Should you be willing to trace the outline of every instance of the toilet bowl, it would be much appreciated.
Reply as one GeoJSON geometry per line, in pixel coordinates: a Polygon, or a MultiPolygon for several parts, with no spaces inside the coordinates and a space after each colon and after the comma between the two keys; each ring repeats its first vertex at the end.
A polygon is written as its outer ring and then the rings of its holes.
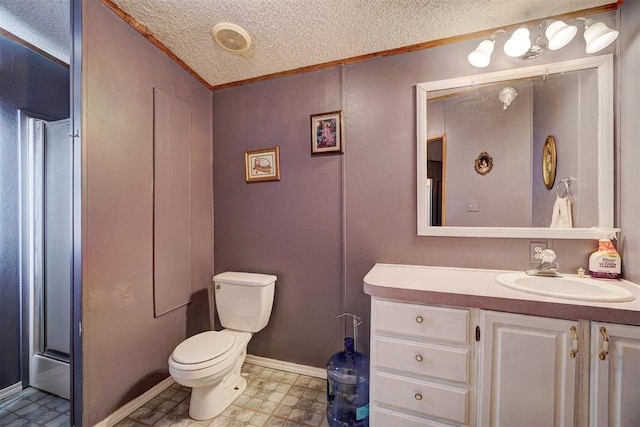
{"type": "Polygon", "coordinates": [[[197,420],[204,420],[220,415],[247,387],[246,381],[241,375],[241,368],[247,353],[247,346],[254,332],[258,332],[267,325],[272,308],[276,276],[251,273],[225,272],[214,277],[214,289],[216,305],[222,326],[227,328],[220,331],[206,331],[191,337],[179,344],[172,353],[168,361],[170,374],[177,383],[192,388],[190,401],[189,416],[197,420]]]}
{"type": "Polygon", "coordinates": [[[184,386],[192,388],[189,412],[190,417],[197,420],[204,420],[217,416],[227,408],[246,388],[246,381],[241,375],[241,368],[246,356],[246,348],[252,334],[248,332],[227,330],[217,331],[209,331],[198,334],[181,343],[174,351],[169,359],[169,372],[176,382],[184,386]]]}

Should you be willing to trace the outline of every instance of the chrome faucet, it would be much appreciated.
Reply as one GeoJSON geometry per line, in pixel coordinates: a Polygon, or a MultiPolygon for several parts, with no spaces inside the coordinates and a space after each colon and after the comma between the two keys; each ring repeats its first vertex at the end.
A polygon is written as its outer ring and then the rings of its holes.
{"type": "Polygon", "coordinates": [[[524,272],[528,275],[535,276],[562,277],[557,272],[559,265],[555,260],[556,259],[556,255],[554,251],[550,249],[546,249],[540,252],[540,264],[533,268],[524,272]]]}

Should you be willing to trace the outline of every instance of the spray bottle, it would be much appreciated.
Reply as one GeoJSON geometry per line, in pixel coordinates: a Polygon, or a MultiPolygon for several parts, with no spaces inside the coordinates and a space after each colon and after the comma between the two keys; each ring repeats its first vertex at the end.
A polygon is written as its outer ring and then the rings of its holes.
{"type": "Polygon", "coordinates": [[[369,358],[364,354],[357,351],[357,327],[363,322],[359,317],[349,313],[343,313],[337,317],[353,316],[353,337],[346,337],[344,341],[344,351],[338,352],[331,356],[327,364],[327,419],[329,426],[334,427],[352,426],[363,427],[369,427],[369,358]]]}
{"type": "Polygon", "coordinates": [[[591,277],[596,278],[617,279],[621,279],[621,258],[611,240],[616,238],[615,231],[607,230],[599,230],[599,240],[598,249],[592,253],[589,259],[589,273],[591,277]]]}

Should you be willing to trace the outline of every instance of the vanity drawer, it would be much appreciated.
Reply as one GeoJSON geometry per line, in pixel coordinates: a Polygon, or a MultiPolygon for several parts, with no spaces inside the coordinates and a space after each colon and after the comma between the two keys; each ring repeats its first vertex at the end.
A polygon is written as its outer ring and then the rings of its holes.
{"type": "Polygon", "coordinates": [[[374,331],[381,331],[406,335],[411,335],[440,340],[459,343],[468,343],[469,331],[469,310],[455,309],[379,300],[374,300],[375,317],[373,327],[374,331]]]}
{"type": "Polygon", "coordinates": [[[375,350],[375,367],[386,368],[464,383],[469,382],[470,350],[461,348],[452,348],[443,346],[405,341],[391,338],[377,337],[374,342],[375,350]]]}
{"type": "Polygon", "coordinates": [[[379,372],[375,374],[375,386],[372,392],[371,400],[382,405],[388,405],[421,414],[433,416],[464,424],[468,423],[467,418],[469,399],[469,391],[466,389],[401,377],[394,375],[379,372]]]}
{"type": "Polygon", "coordinates": [[[450,427],[450,424],[443,424],[435,421],[416,417],[380,408],[374,406],[372,409],[370,419],[371,423],[371,427],[391,427],[389,426],[402,427],[450,427]]]}

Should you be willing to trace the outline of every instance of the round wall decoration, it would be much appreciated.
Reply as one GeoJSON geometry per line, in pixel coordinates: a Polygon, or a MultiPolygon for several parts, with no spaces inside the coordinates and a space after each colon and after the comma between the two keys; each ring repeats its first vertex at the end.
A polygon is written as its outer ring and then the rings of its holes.
{"type": "Polygon", "coordinates": [[[549,135],[546,139],[543,146],[542,153],[542,175],[543,181],[547,189],[553,188],[555,179],[556,171],[556,166],[557,158],[555,141],[553,136],[549,135]]]}
{"type": "Polygon", "coordinates": [[[486,175],[492,170],[493,166],[493,158],[486,152],[481,152],[474,162],[474,168],[477,173],[481,175],[486,175]]]}

